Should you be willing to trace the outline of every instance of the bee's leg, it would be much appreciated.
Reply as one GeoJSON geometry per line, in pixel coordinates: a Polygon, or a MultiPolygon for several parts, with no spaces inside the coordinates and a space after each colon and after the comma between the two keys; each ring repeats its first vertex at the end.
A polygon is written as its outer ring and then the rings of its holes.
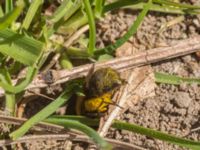
{"type": "Polygon", "coordinates": [[[101,113],[100,108],[105,102],[103,97],[102,99],[101,97],[101,102],[99,106],[97,107],[96,111],[99,113],[101,113]]]}

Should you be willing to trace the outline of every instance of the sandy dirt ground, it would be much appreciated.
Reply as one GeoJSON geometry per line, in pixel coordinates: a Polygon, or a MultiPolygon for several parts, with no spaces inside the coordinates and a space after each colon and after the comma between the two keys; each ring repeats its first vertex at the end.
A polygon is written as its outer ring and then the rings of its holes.
{"type": "MultiPolygon", "coordinates": [[[[200,88],[196,83],[189,85],[184,83],[178,86],[165,84],[157,84],[156,90],[156,95],[157,96],[141,100],[134,106],[130,108],[120,116],[120,119],[146,127],[147,127],[182,137],[195,140],[200,140],[200,130],[198,130],[200,117],[200,96],[199,92],[200,88]]],[[[148,15],[136,35],[128,41],[133,44],[133,48],[139,51],[144,51],[148,49],[170,45],[175,43],[179,40],[185,39],[199,34],[200,24],[200,16],[185,16],[182,21],[167,28],[161,32],[161,27],[167,23],[181,16],[179,15],[169,15],[151,12],[148,15]]],[[[99,39],[98,41],[100,46],[104,46],[108,43],[113,42],[119,37],[122,36],[135,18],[136,12],[129,10],[114,12],[106,17],[107,18],[98,25],[103,29],[98,31],[99,39]]],[[[160,72],[177,75],[184,77],[193,77],[200,78],[200,69],[199,58],[194,54],[182,57],[163,62],[152,64],[152,67],[155,72],[160,72]]],[[[125,131],[114,130],[110,130],[107,136],[113,138],[140,146],[145,149],[154,150],[182,150],[183,148],[144,136],[125,131]]]]}
{"type": "MultiPolygon", "coordinates": [[[[200,140],[200,129],[198,130],[200,126],[200,86],[196,84],[189,85],[184,83],[178,86],[165,84],[157,84],[155,92],[156,96],[154,97],[143,99],[138,102],[124,113],[120,115],[120,119],[125,121],[154,129],[182,137],[198,141],[200,140]]],[[[190,38],[200,33],[200,16],[186,16],[180,22],[162,30],[160,28],[168,22],[180,17],[180,15],[171,15],[155,12],[151,12],[146,16],[144,21],[139,30],[128,42],[132,44],[134,50],[141,51],[145,51],[152,48],[169,46],[180,40],[190,38]]],[[[138,11],[128,10],[118,10],[106,15],[105,18],[97,23],[97,47],[103,47],[114,42],[124,34],[136,18],[138,11]]],[[[150,65],[154,71],[177,75],[184,77],[193,77],[200,78],[200,69],[199,58],[194,54],[150,65]]],[[[116,139],[121,141],[128,142],[141,147],[141,148],[151,150],[184,150],[184,148],[170,144],[141,135],[130,132],[118,130],[110,129],[107,135],[107,137],[116,139]]],[[[36,148],[40,149],[53,148],[58,149],[58,142],[45,141],[36,148]]],[[[74,149],[83,149],[80,144],[75,144],[74,149]]],[[[33,143],[28,146],[31,150],[37,147],[30,147],[36,145],[33,143]]],[[[31,109],[33,110],[41,104],[40,102],[31,109]]],[[[191,1],[191,3],[200,3],[200,1],[191,1]]],[[[63,143],[61,143],[61,144],[63,148],[63,143]]]]}

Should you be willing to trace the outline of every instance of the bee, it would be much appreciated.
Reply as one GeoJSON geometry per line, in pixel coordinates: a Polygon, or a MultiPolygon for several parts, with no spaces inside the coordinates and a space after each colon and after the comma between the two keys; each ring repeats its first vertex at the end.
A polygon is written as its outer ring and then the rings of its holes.
{"type": "MultiPolygon", "coordinates": [[[[125,83],[126,82],[122,79],[117,71],[109,67],[107,68],[102,68],[97,70],[93,73],[92,74],[88,82],[88,85],[86,89],[86,95],[81,102],[77,104],[77,108],[81,108],[81,114],[92,117],[101,116],[108,110],[108,106],[111,104],[113,104],[112,98],[116,90],[120,88],[119,87],[125,83]]],[[[77,113],[80,114],[80,112],[77,113]]]]}

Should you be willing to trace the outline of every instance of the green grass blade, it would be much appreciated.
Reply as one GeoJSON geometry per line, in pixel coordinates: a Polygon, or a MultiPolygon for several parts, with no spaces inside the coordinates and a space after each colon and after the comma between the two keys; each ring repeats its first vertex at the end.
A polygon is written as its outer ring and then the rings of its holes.
{"type": "Polygon", "coordinates": [[[102,49],[99,49],[95,51],[95,55],[98,56],[106,53],[109,54],[113,54],[113,53],[116,49],[122,45],[132,36],[136,33],[138,28],[142,22],[148,11],[151,7],[152,2],[153,1],[149,0],[147,4],[144,5],[144,9],[142,11],[138,16],[136,20],[135,22],[134,20],[134,23],[130,28],[126,34],[121,38],[116,41],[117,42],[112,45],[110,45],[102,49]]]}
{"type": "Polygon", "coordinates": [[[80,123],[84,124],[88,126],[98,126],[99,124],[99,119],[95,118],[89,118],[84,116],[80,116],[66,115],[54,115],[50,117],[46,120],[51,119],[59,119],[57,120],[62,119],[64,119],[76,121],[80,123]]]}
{"type": "Polygon", "coordinates": [[[5,12],[6,14],[13,10],[13,0],[6,0],[5,3],[5,12]]]}
{"type": "Polygon", "coordinates": [[[50,37],[53,33],[57,32],[59,28],[63,26],[68,20],[71,16],[75,16],[74,15],[78,10],[81,6],[82,4],[82,0],[75,0],[74,2],[71,0],[72,2],[72,4],[70,3],[69,2],[70,6],[67,10],[65,14],[62,19],[58,19],[60,20],[58,21],[54,24],[53,25],[50,29],[49,31],[48,29],[48,37],[50,37]]]}
{"type": "Polygon", "coordinates": [[[71,61],[66,53],[63,53],[59,60],[59,65],[60,63],[61,68],[66,69],[72,69],[73,67],[73,65],[71,61]]]}
{"type": "Polygon", "coordinates": [[[77,29],[86,24],[87,24],[88,20],[88,19],[85,13],[84,13],[80,10],[77,12],[70,18],[61,26],[58,28],[57,33],[66,34],[67,36],[67,34],[71,35],[72,34],[76,31],[77,31],[77,29]]]}
{"type": "Polygon", "coordinates": [[[15,112],[16,102],[15,94],[9,93],[10,92],[5,92],[5,102],[6,100],[5,105],[5,111],[6,115],[15,116],[15,112]]]}
{"type": "Polygon", "coordinates": [[[41,42],[34,39],[14,32],[8,29],[4,30],[0,30],[0,53],[7,55],[20,62],[26,65],[34,66],[37,62],[42,53],[43,47],[44,46],[41,42]]]}
{"type": "Polygon", "coordinates": [[[153,0],[153,2],[161,4],[170,5],[176,7],[187,9],[200,9],[200,6],[193,5],[187,4],[177,3],[172,1],[166,0],[153,0]]]}
{"type": "Polygon", "coordinates": [[[82,4],[82,0],[76,0],[71,2],[73,2],[73,6],[72,4],[71,6],[67,11],[64,17],[64,21],[65,21],[71,17],[80,7],[81,9],[82,4]]]}
{"type": "MultiPolygon", "coordinates": [[[[152,4],[152,7],[149,9],[152,11],[160,12],[170,14],[181,14],[186,15],[184,14],[196,15],[200,13],[200,11],[195,10],[191,9],[186,10],[181,8],[168,6],[169,5],[162,5],[164,6],[157,4],[152,4]]],[[[145,3],[139,3],[139,4],[128,6],[125,8],[136,9],[142,9],[144,4],[145,3]]]]}
{"type": "Polygon", "coordinates": [[[68,48],[66,52],[69,57],[72,58],[80,58],[84,59],[85,57],[85,59],[89,58],[89,56],[86,51],[84,51],[80,49],[73,47],[69,47],[71,48],[68,48]]]}
{"type": "Polygon", "coordinates": [[[0,70],[0,80],[4,83],[6,83],[11,85],[12,83],[11,84],[11,79],[9,74],[7,70],[8,69],[6,69],[3,67],[1,67],[0,70]]]}
{"type": "Polygon", "coordinates": [[[190,140],[185,139],[171,135],[158,131],[151,129],[142,127],[134,124],[130,124],[125,122],[119,121],[114,121],[114,123],[112,125],[113,128],[119,129],[131,131],[135,133],[137,133],[151,137],[161,140],[165,141],[181,146],[192,149],[193,150],[199,150],[200,148],[200,142],[197,142],[190,140]]]}
{"type": "Polygon", "coordinates": [[[72,95],[73,93],[73,91],[76,85],[74,84],[70,84],[64,92],[55,100],[48,105],[35,115],[32,117],[27,121],[18,129],[11,133],[10,136],[13,140],[15,140],[22,136],[33,126],[39,122],[44,120],[45,119],[53,113],[61,106],[66,102],[67,102],[72,95]]]}
{"type": "MultiPolygon", "coordinates": [[[[57,22],[66,15],[69,10],[73,4],[72,0],[64,0],[55,12],[50,19],[51,22],[56,23],[57,22]]],[[[71,11],[73,11],[72,8],[71,11]]]]}
{"type": "Polygon", "coordinates": [[[178,85],[182,83],[186,83],[190,84],[193,83],[200,84],[200,79],[196,78],[188,78],[180,77],[175,75],[171,75],[163,73],[156,72],[154,75],[155,77],[155,81],[160,83],[173,84],[178,85]]]}
{"type": "Polygon", "coordinates": [[[23,22],[22,27],[24,29],[28,30],[29,27],[33,19],[36,14],[39,7],[43,4],[43,0],[33,0],[30,6],[23,22]]]}
{"type": "Polygon", "coordinates": [[[12,86],[12,85],[5,82],[4,81],[4,75],[0,73],[0,86],[6,91],[10,93],[14,93],[15,94],[20,92],[24,90],[25,90],[25,89],[32,81],[34,77],[37,73],[38,70],[36,68],[32,67],[28,67],[27,72],[27,74],[25,80],[21,81],[18,85],[14,86],[12,86]]]}
{"type": "Polygon", "coordinates": [[[100,18],[102,14],[103,6],[105,1],[103,0],[95,0],[95,16],[96,18],[100,18]]]}
{"type": "MultiPolygon", "coordinates": [[[[106,12],[121,8],[127,8],[135,10],[142,9],[145,4],[146,3],[142,2],[139,0],[134,1],[130,0],[126,0],[122,1],[120,0],[115,2],[114,2],[106,5],[103,10],[103,13],[107,13],[106,12]]],[[[177,7],[173,7],[168,5],[152,4],[151,8],[148,10],[153,11],[160,12],[170,14],[199,14],[200,12],[196,10],[192,9],[188,9],[186,10],[182,8],[177,7]]]]}
{"type": "Polygon", "coordinates": [[[19,5],[19,4],[12,10],[10,11],[4,16],[0,18],[0,30],[7,28],[12,23],[18,18],[22,11],[24,7],[24,6],[23,2],[22,4],[19,5]]]}
{"type": "Polygon", "coordinates": [[[125,0],[121,1],[123,0],[120,0],[113,2],[106,5],[105,6],[103,9],[103,11],[104,13],[110,11],[121,8],[127,6],[134,5],[140,3],[142,3],[141,0],[133,0],[135,1],[131,0],[125,0]]]}
{"type": "Polygon", "coordinates": [[[3,17],[4,15],[3,9],[2,8],[0,4],[0,17],[3,17]]]}
{"type": "Polygon", "coordinates": [[[49,118],[44,121],[50,123],[51,123],[63,126],[67,128],[71,128],[76,129],[80,131],[81,131],[87,135],[99,145],[102,150],[110,150],[112,149],[111,145],[107,143],[104,139],[100,137],[98,133],[93,129],[77,121],[71,119],[63,118],[49,118]]]}
{"type": "MultiPolygon", "coordinates": [[[[15,106],[16,104],[15,95],[11,93],[6,91],[5,94],[5,111],[7,115],[15,116],[13,115],[15,115],[15,106]]],[[[7,69],[3,67],[3,68],[0,69],[0,80],[2,81],[6,84],[12,85],[11,80],[10,74],[9,73],[7,69]]]]}
{"type": "Polygon", "coordinates": [[[95,21],[92,9],[90,5],[90,1],[88,0],[83,0],[85,10],[88,18],[89,28],[89,46],[87,51],[90,56],[94,56],[93,55],[95,49],[96,41],[96,30],[95,21]]]}
{"type": "MultiPolygon", "coordinates": [[[[198,150],[200,147],[200,142],[197,142],[178,137],[168,134],[158,131],[152,129],[146,128],[136,125],[120,121],[115,120],[111,127],[113,127],[117,129],[127,130],[132,132],[137,133],[144,135],[161,140],[166,141],[170,143],[185,147],[190,148],[194,150],[198,150]]],[[[94,119],[88,118],[81,116],[62,116],[54,115],[56,116],[52,116],[46,120],[48,123],[50,118],[50,123],[62,125],[64,124],[64,120],[72,121],[76,121],[80,123],[82,123],[86,125],[98,126],[99,122],[99,120],[98,119],[94,119]]]]}

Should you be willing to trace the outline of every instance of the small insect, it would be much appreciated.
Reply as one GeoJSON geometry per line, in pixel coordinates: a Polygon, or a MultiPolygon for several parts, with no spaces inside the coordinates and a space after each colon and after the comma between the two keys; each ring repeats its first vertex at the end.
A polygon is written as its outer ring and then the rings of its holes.
{"type": "Polygon", "coordinates": [[[91,117],[100,116],[104,114],[108,109],[108,107],[110,104],[114,104],[112,100],[113,95],[116,90],[120,88],[119,87],[125,83],[126,82],[122,79],[117,71],[111,68],[103,68],[99,69],[93,73],[92,74],[88,82],[88,86],[86,89],[86,95],[82,101],[81,104],[81,108],[82,112],[81,113],[91,117]]]}

